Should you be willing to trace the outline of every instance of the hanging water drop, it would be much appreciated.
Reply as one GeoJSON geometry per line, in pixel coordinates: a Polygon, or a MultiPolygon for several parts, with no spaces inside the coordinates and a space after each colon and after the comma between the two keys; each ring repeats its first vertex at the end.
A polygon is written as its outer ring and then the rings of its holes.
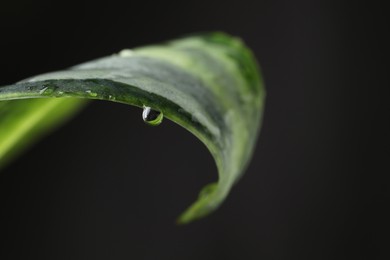
{"type": "Polygon", "coordinates": [[[155,126],[160,125],[163,119],[163,113],[159,111],[157,111],[145,106],[143,110],[142,117],[145,123],[146,123],[152,126],[155,126]]]}

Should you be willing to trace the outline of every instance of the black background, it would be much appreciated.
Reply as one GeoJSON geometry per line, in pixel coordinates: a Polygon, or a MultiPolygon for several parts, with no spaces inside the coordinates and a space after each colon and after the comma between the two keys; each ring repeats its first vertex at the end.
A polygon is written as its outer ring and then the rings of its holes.
{"type": "Polygon", "coordinates": [[[182,128],[166,120],[157,129],[143,125],[140,109],[107,102],[94,102],[72,121],[40,142],[2,172],[0,176],[0,216],[1,259],[218,259],[388,259],[389,243],[386,211],[389,204],[389,190],[386,182],[380,178],[388,172],[381,170],[386,155],[378,150],[388,147],[378,135],[383,132],[374,117],[383,104],[376,99],[378,86],[388,86],[380,35],[387,34],[385,9],[364,2],[267,0],[249,1],[182,1],[178,3],[146,1],[109,2],[5,1],[0,2],[0,58],[1,86],[36,74],[60,69],[128,48],[166,40],[193,32],[220,30],[242,37],[254,51],[262,67],[268,93],[264,123],[254,156],[248,171],[219,210],[207,218],[186,226],[176,226],[174,220],[196,197],[202,186],[216,179],[216,168],[210,155],[202,144],[182,128]]]}

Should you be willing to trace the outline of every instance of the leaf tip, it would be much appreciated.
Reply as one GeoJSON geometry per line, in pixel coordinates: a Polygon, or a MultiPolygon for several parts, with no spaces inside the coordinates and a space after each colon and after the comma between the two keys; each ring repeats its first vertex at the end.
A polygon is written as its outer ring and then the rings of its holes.
{"type": "Polygon", "coordinates": [[[199,194],[198,200],[189,207],[185,212],[180,215],[176,221],[178,225],[188,224],[189,223],[202,218],[213,212],[218,206],[220,204],[221,198],[218,191],[218,183],[212,183],[207,185],[203,188],[199,194]]]}

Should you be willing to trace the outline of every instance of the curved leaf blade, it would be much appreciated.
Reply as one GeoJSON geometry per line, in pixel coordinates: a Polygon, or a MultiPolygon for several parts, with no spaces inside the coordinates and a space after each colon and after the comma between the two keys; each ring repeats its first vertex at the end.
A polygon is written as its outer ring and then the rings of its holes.
{"type": "Polygon", "coordinates": [[[63,97],[59,100],[70,98],[81,98],[107,100],[141,107],[146,106],[162,112],[164,116],[189,130],[205,144],[215,159],[219,174],[219,182],[207,185],[200,193],[198,200],[185,211],[178,219],[178,223],[186,223],[204,216],[216,209],[226,197],[234,184],[245,170],[253,151],[259,128],[264,104],[265,92],[254,57],[250,51],[239,39],[220,33],[212,33],[172,41],[163,45],[149,46],[132,50],[125,50],[117,54],[75,66],[67,70],[39,75],[10,86],[0,87],[0,100],[36,98],[63,97]]]}

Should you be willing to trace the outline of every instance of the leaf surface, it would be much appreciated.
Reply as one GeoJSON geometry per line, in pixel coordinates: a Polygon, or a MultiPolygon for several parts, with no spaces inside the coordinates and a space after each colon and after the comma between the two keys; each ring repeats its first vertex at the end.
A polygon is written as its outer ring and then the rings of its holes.
{"type": "Polygon", "coordinates": [[[117,54],[88,62],[60,71],[39,75],[14,84],[0,88],[0,114],[0,167],[25,147],[41,133],[47,131],[63,119],[72,115],[85,103],[84,99],[95,99],[112,101],[140,107],[150,107],[155,110],[162,112],[165,117],[175,122],[194,134],[206,145],[214,158],[219,172],[218,182],[207,185],[200,193],[198,200],[189,207],[178,219],[178,223],[186,223],[204,216],[216,209],[227,196],[232,187],[244,171],[251,157],[259,130],[264,103],[265,92],[256,62],[250,50],[237,38],[221,33],[210,33],[175,40],[162,44],[121,51],[117,54]]]}

